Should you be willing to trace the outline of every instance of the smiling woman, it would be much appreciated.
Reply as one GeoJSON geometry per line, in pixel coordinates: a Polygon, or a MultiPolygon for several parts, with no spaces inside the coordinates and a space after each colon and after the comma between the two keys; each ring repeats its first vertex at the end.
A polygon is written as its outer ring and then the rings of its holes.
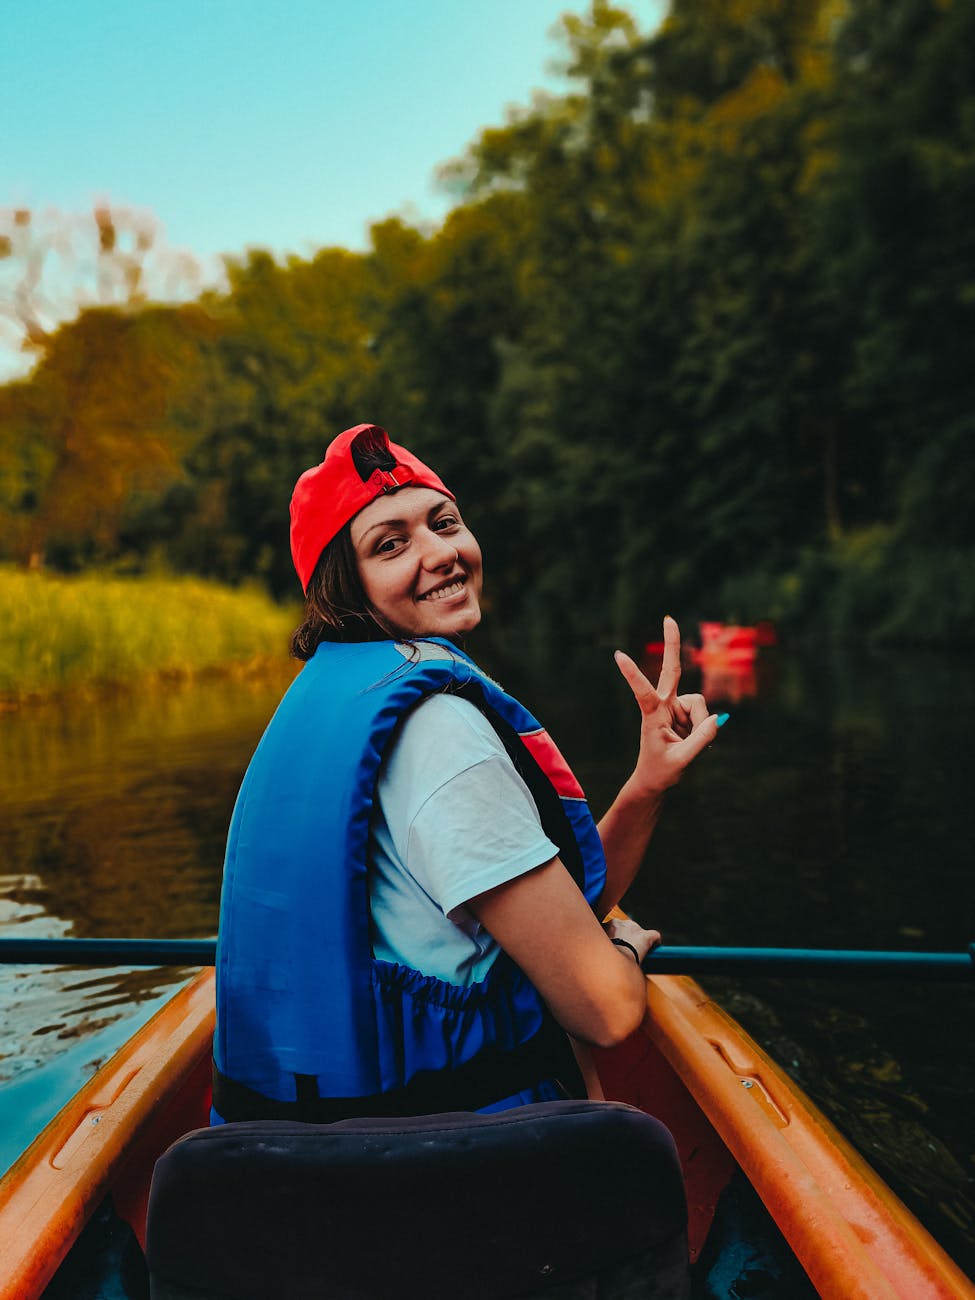
{"type": "Polygon", "coordinates": [[[464,524],[455,502],[432,489],[405,487],[396,493],[394,510],[383,497],[365,507],[351,523],[351,540],[357,557],[365,595],[379,620],[405,636],[460,636],[473,630],[480,623],[481,551],[473,535],[464,524]]]}
{"type": "Polygon", "coordinates": [[[472,630],[480,620],[481,554],[475,538],[464,526],[452,494],[430,470],[400,448],[413,464],[397,466],[384,433],[375,426],[359,426],[335,439],[324,462],[301,476],[292,501],[294,563],[306,592],[306,617],[292,639],[292,653],[299,659],[309,660],[321,641],[360,641],[429,635],[454,636],[472,630]],[[440,618],[449,612],[460,617],[440,618]]]}
{"type": "Polygon", "coordinates": [[[616,658],[641,710],[641,742],[636,768],[597,828],[575,777],[538,720],[479,669],[460,646],[481,621],[482,556],[451,492],[435,473],[375,425],[358,425],[335,438],[322,463],[300,476],[291,504],[292,555],[306,595],[305,619],[293,637],[293,651],[306,664],[279,707],[247,771],[231,824],[223,888],[217,966],[214,1121],[277,1117],[321,1122],[358,1115],[406,1115],[448,1110],[496,1110],[583,1092],[582,1078],[568,1038],[607,1046],[634,1030],[646,1007],[640,961],[660,937],[627,919],[601,923],[636,875],[666,791],[718,730],[701,696],[678,696],[680,632],[665,619],[666,655],[656,689],[624,654],[616,658]]]}

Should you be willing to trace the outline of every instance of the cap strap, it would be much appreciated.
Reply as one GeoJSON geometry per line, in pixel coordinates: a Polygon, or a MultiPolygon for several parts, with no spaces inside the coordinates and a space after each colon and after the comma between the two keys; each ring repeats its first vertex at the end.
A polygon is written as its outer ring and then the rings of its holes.
{"type": "Polygon", "coordinates": [[[369,482],[382,489],[387,494],[396,490],[413,480],[414,474],[412,470],[404,466],[397,465],[391,470],[376,469],[370,477],[369,482]]]}

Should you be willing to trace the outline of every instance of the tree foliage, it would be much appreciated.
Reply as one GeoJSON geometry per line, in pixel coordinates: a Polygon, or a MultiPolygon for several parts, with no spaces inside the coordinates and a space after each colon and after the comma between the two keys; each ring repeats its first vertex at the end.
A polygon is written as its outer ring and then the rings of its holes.
{"type": "Polygon", "coordinates": [[[30,567],[38,567],[53,552],[72,567],[85,560],[107,558],[117,550],[120,522],[125,505],[136,491],[158,491],[180,474],[181,441],[169,418],[169,396],[193,369],[200,314],[196,308],[155,308],[129,312],[109,308],[89,309],[72,326],[58,330],[48,340],[43,357],[30,379],[0,388],[0,505],[6,551],[30,567]]]}
{"type": "Polygon", "coordinates": [[[486,549],[489,596],[506,627],[586,636],[642,634],[665,609],[691,616],[798,617],[824,610],[838,632],[922,637],[973,637],[971,470],[975,266],[975,0],[676,0],[658,32],[644,33],[627,7],[599,0],[561,23],[567,94],[539,97],[480,134],[441,174],[458,201],[439,231],[425,233],[394,216],[374,227],[367,254],[332,249],[281,264],[262,252],[228,264],[229,291],[200,299],[197,324],[149,308],[85,315],[52,336],[31,379],[0,391],[0,497],[7,506],[0,547],[22,556],[60,547],[185,568],[233,582],[258,575],[276,593],[290,592],[286,503],[295,478],[348,423],[374,419],[433,463],[457,489],[486,549]],[[155,371],[146,349],[170,359],[155,371]]]}

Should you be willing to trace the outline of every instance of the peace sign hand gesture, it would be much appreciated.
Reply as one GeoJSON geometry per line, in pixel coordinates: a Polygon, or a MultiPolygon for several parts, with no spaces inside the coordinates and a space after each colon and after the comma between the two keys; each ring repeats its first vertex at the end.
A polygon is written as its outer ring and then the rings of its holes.
{"type": "Polygon", "coordinates": [[[627,784],[634,793],[646,798],[658,798],[664,791],[677,783],[692,760],[716,738],[719,727],[728,717],[709,714],[704,697],[699,694],[676,694],[681,672],[679,628],[675,620],[667,615],[663,622],[665,648],[659,680],[655,688],[632,659],[621,651],[615,653],[616,664],[632,691],[642,714],[639,751],[635,769],[627,784]]]}

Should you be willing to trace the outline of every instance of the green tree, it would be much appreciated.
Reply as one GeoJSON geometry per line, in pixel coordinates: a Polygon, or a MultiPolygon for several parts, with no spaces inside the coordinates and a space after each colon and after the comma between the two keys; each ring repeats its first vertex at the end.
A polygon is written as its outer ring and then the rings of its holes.
{"type": "Polygon", "coordinates": [[[605,591],[600,617],[618,631],[645,626],[649,609],[707,601],[727,574],[772,562],[824,527],[827,433],[816,359],[804,341],[803,299],[813,276],[799,254],[803,186],[817,148],[814,124],[825,74],[823,5],[677,3],[658,38],[641,36],[626,11],[596,2],[588,18],[566,20],[567,71],[579,90],[514,117],[505,129],[486,130],[450,176],[465,180],[473,199],[503,191],[521,199],[523,327],[506,342],[490,432],[492,449],[512,470],[502,502],[528,522],[527,551],[539,559],[530,584],[509,582],[528,617],[544,607],[558,624],[580,628],[586,617],[565,591],[605,591]]]}
{"type": "Polygon", "coordinates": [[[969,503],[975,487],[975,467],[965,451],[975,433],[975,87],[975,6],[968,0],[937,4],[934,0],[851,0],[850,13],[837,41],[837,101],[832,130],[833,164],[823,175],[814,201],[816,254],[821,270],[824,299],[848,320],[850,364],[844,376],[843,397],[857,425],[874,429],[875,472],[870,485],[876,521],[895,525],[916,541],[971,545],[975,538],[969,503]]]}
{"type": "Polygon", "coordinates": [[[292,258],[283,266],[265,252],[252,251],[245,261],[229,263],[230,292],[202,300],[213,330],[203,347],[195,382],[184,389],[173,414],[187,444],[183,477],[160,499],[151,499],[129,519],[129,538],[140,550],[161,549],[171,565],[232,582],[258,577],[277,593],[294,592],[294,577],[288,556],[287,503],[298,471],[319,460],[334,433],[361,417],[363,387],[373,364],[370,350],[372,291],[366,258],[340,249],[325,249],[309,260],[292,258]]]}
{"type": "Polygon", "coordinates": [[[173,386],[191,363],[201,315],[195,307],[133,309],[92,308],[45,338],[43,358],[29,378],[0,388],[0,545],[4,553],[31,567],[40,567],[54,548],[62,561],[74,564],[113,555],[126,500],[134,488],[158,488],[178,476],[181,445],[168,413],[173,386]]]}

